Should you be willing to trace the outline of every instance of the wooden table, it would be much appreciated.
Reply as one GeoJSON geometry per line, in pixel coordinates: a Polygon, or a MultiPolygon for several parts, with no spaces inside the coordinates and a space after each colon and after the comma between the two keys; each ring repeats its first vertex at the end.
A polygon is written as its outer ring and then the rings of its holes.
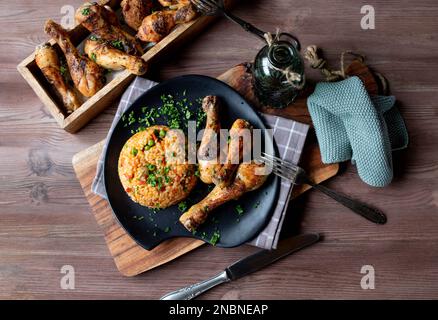
{"type": "MultiPolygon", "coordinates": [[[[273,30],[278,26],[299,36],[303,45],[316,44],[324,48],[330,63],[336,63],[340,52],[348,48],[366,54],[370,65],[384,74],[390,80],[392,93],[397,96],[410,133],[410,148],[395,155],[396,178],[389,187],[382,189],[371,188],[360,181],[353,166],[326,184],[380,208],[388,214],[389,222],[384,226],[372,225],[318,192],[311,192],[292,204],[284,229],[285,234],[310,231],[325,233],[323,242],[287,258],[264,270],[233,283],[222,285],[201,297],[207,299],[366,298],[438,298],[438,73],[437,51],[438,7],[435,0],[407,1],[373,1],[376,14],[376,30],[362,30],[360,26],[362,1],[339,1],[301,0],[291,1],[285,0],[259,1],[252,0],[238,6],[234,12],[264,29],[273,30]],[[362,265],[372,265],[376,270],[375,290],[363,290],[360,285],[362,265]]],[[[164,266],[134,278],[126,278],[118,273],[74,174],[71,163],[72,155],[105,137],[116,107],[111,107],[76,135],[69,134],[60,129],[16,70],[16,65],[46,38],[42,29],[43,21],[50,17],[60,20],[60,8],[66,1],[50,0],[45,2],[20,0],[0,3],[0,299],[31,298],[130,298],[134,299],[157,298],[166,292],[213,275],[235,260],[256,250],[248,246],[232,249],[204,247],[164,266]],[[75,290],[60,289],[61,269],[63,265],[74,265],[76,285],[75,290]]],[[[227,21],[219,20],[201,35],[152,69],[150,78],[161,80],[188,73],[194,73],[216,76],[235,64],[251,59],[262,45],[258,40],[227,21]]],[[[76,6],[82,1],[72,0],[68,3],[76,6]]]]}

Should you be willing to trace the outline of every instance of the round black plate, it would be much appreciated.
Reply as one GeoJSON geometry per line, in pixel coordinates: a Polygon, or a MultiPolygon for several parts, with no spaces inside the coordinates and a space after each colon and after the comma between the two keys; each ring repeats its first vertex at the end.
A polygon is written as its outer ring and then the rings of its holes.
{"type": "MultiPolygon", "coordinates": [[[[140,116],[152,106],[162,106],[161,96],[171,94],[176,100],[185,98],[194,104],[190,108],[195,113],[201,105],[199,99],[207,95],[217,95],[221,101],[221,122],[222,128],[230,128],[231,124],[238,118],[246,119],[252,124],[254,128],[265,129],[265,125],[257,114],[247,102],[233,89],[224,83],[210,77],[195,75],[186,75],[169,80],[155,86],[138,98],[125,113],[125,117],[118,122],[109,140],[104,162],[104,168],[105,186],[109,202],[116,217],[128,234],[139,244],[149,251],[164,240],[175,237],[191,237],[210,242],[215,232],[220,234],[220,239],[215,244],[220,247],[234,247],[242,244],[254,238],[268,222],[276,203],[279,189],[279,179],[272,174],[268,180],[260,189],[246,194],[236,201],[232,201],[217,208],[206,223],[199,227],[195,234],[190,233],[179,223],[178,219],[182,213],[177,205],[157,211],[148,208],[133,202],[125,192],[119,179],[117,170],[119,154],[124,144],[133,135],[132,130],[136,130],[140,126],[137,122],[127,125],[130,113],[136,118],[140,116]],[[236,209],[239,204],[244,210],[243,214],[239,214],[236,209]]],[[[187,201],[188,206],[202,199],[208,192],[208,186],[199,182],[187,201]]],[[[272,141],[268,140],[264,150],[277,154],[272,141]]],[[[160,118],[154,123],[168,125],[166,119],[160,118]]],[[[199,129],[205,126],[201,123],[199,129]]],[[[263,129],[262,136],[264,141],[263,129]]]]}

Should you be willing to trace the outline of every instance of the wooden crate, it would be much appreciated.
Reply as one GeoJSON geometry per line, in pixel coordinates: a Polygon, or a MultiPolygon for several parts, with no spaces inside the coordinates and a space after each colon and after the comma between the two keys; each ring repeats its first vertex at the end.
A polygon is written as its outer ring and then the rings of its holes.
{"type": "MultiPolygon", "coordinates": [[[[53,116],[61,127],[68,132],[73,133],[80,129],[112,103],[117,98],[121,95],[124,90],[135,76],[126,70],[120,72],[100,90],[93,96],[89,98],[76,110],[70,114],[67,114],[63,105],[55,93],[54,88],[48,82],[36,64],[34,52],[17,66],[18,70],[53,116]]],[[[208,23],[212,21],[212,17],[201,16],[190,22],[179,25],[167,36],[148,50],[142,57],[146,62],[150,62],[155,57],[156,57],[166,49],[170,49],[173,45],[181,43],[191,38],[202,30],[208,23]]],[[[76,25],[69,33],[73,43],[78,46],[89,34],[89,31],[80,25],[76,25]]],[[[119,9],[121,0],[101,0],[98,4],[108,5],[115,10],[119,9]]],[[[55,42],[52,38],[49,43],[55,46],[55,42]]],[[[41,26],[43,29],[43,21],[41,26]]]]}

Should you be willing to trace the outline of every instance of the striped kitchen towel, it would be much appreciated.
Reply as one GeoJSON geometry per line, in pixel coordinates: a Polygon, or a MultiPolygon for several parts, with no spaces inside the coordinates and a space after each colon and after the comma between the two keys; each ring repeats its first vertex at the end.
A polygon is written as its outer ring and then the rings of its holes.
{"type": "MultiPolygon", "coordinates": [[[[273,135],[281,158],[296,164],[299,162],[300,157],[309,127],[308,125],[280,117],[264,114],[260,114],[268,127],[273,129],[273,135]]],[[[281,179],[281,186],[279,194],[279,198],[271,219],[262,232],[254,239],[249,244],[266,249],[276,249],[280,233],[291,195],[293,185],[288,181],[281,179]]],[[[108,134],[109,138],[117,123],[129,106],[142,94],[158,83],[143,78],[137,77],[126,90],[122,97],[112,124],[108,134]]],[[[106,199],[103,174],[103,156],[101,156],[97,166],[97,172],[92,187],[92,191],[96,194],[106,199]]],[[[106,153],[106,146],[105,144],[102,154],[106,153]]]]}

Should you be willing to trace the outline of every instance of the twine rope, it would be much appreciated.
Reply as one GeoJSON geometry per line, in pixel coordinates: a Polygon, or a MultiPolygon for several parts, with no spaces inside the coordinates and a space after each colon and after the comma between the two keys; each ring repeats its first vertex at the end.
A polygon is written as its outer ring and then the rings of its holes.
{"type": "MultiPolygon", "coordinates": [[[[305,83],[304,78],[305,80],[304,75],[302,76],[298,73],[294,72],[291,67],[288,67],[284,69],[276,67],[277,66],[272,65],[272,67],[276,70],[280,72],[285,76],[288,83],[293,87],[298,90],[300,90],[304,87],[305,83]],[[298,84],[296,83],[299,82],[298,84]]],[[[270,32],[266,32],[264,35],[265,40],[268,45],[268,47],[271,47],[274,43],[278,41],[280,37],[280,32],[278,28],[277,28],[275,36],[273,36],[270,32]]]]}
{"type": "Polygon", "coordinates": [[[363,63],[366,58],[362,55],[358,54],[348,50],[341,53],[340,62],[340,70],[335,70],[329,67],[326,60],[321,58],[319,49],[316,45],[312,45],[307,47],[304,57],[309,63],[311,67],[315,69],[319,69],[328,82],[331,82],[341,80],[347,78],[347,76],[345,73],[345,56],[349,55],[353,56],[361,62],[363,63]]]}

